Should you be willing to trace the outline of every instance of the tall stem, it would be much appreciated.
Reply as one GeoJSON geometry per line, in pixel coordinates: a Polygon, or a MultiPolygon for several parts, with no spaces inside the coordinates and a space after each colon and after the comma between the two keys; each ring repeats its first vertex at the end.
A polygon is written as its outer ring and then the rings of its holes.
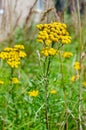
{"type": "MultiPolygon", "coordinates": [[[[48,93],[46,92],[48,92],[47,88],[48,90],[48,85],[49,81],[48,80],[49,74],[50,62],[51,64],[50,55],[47,59],[48,61],[45,75],[44,79],[44,83],[45,95],[45,111],[46,125],[46,129],[49,130],[49,122],[48,113],[49,109],[48,98],[48,93]]],[[[46,65],[46,64],[47,63],[43,64],[46,65]]],[[[46,58],[45,61],[46,63],[46,58]]],[[[45,69],[45,66],[44,67],[45,69]]]]}
{"type": "MultiPolygon", "coordinates": [[[[18,115],[18,114],[15,103],[15,97],[14,99],[15,95],[14,91],[15,93],[14,87],[15,87],[13,83],[10,84],[12,85],[11,88],[12,86],[11,93],[13,105],[13,107],[15,111],[16,117],[15,122],[17,125],[18,115]]],[[[14,70],[15,69],[11,68],[11,76],[10,74],[11,78],[13,78],[14,70]]]]}
{"type": "MultiPolygon", "coordinates": [[[[12,85],[11,94],[13,102],[14,104],[14,87],[12,83],[10,84],[12,85]]],[[[13,78],[14,70],[15,69],[11,68],[11,76],[10,74],[11,78],[13,78]]]]}
{"type": "Polygon", "coordinates": [[[68,130],[68,116],[67,107],[67,103],[66,90],[64,82],[64,76],[63,71],[63,67],[61,55],[60,56],[60,64],[61,62],[60,69],[62,77],[61,80],[63,89],[64,97],[64,102],[65,114],[65,119],[66,117],[65,121],[64,130],[68,130]]]}
{"type": "MultiPolygon", "coordinates": [[[[82,102],[82,89],[81,82],[81,78],[80,78],[79,83],[79,91],[78,104],[78,116],[79,120],[78,125],[78,130],[82,130],[82,123],[81,116],[82,102]]],[[[81,65],[81,60],[82,46],[82,42],[81,29],[81,25],[80,12],[79,0],[77,0],[78,16],[78,20],[79,28],[80,42],[80,63],[81,65]]],[[[81,69],[80,71],[80,77],[81,77],[81,69]]]]}

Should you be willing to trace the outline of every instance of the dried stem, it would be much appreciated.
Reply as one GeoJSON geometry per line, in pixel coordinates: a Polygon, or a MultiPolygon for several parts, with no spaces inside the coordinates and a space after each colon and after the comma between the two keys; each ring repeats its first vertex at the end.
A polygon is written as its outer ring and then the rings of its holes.
{"type": "MultiPolygon", "coordinates": [[[[46,0],[46,7],[48,11],[49,5],[49,0],[46,0]]],[[[47,24],[49,21],[49,13],[47,16],[47,24]]]]}
{"type": "MultiPolygon", "coordinates": [[[[79,91],[78,104],[78,116],[79,120],[78,125],[78,130],[82,130],[82,122],[81,115],[82,111],[81,113],[82,107],[82,89],[81,82],[81,78],[80,78],[79,83],[79,91]]],[[[81,29],[81,25],[80,12],[79,1],[77,0],[77,4],[78,14],[78,20],[79,28],[80,42],[80,63],[81,65],[81,60],[82,46],[82,42],[81,29]]],[[[80,71],[79,74],[80,72],[80,77],[81,77],[81,69],[80,71]]]]}
{"type": "Polygon", "coordinates": [[[31,21],[31,17],[33,13],[33,9],[36,4],[38,0],[35,0],[35,1],[31,7],[25,20],[24,26],[25,30],[27,30],[27,26],[30,19],[31,21]]]}

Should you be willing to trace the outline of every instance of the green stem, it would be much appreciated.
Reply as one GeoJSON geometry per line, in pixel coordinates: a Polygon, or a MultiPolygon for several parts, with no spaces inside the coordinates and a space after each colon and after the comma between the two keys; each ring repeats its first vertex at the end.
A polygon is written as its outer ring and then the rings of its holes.
{"type": "MultiPolygon", "coordinates": [[[[12,83],[10,84],[12,85],[11,88],[12,86],[11,93],[11,94],[13,102],[14,104],[14,94],[13,90],[14,92],[14,87],[12,83]]],[[[11,68],[11,78],[13,78],[14,70],[15,69],[11,68]]]]}
{"type": "MultiPolygon", "coordinates": [[[[49,75],[50,63],[51,63],[50,56],[47,58],[48,61],[45,75],[44,79],[44,83],[45,95],[45,111],[46,125],[46,129],[49,130],[49,122],[48,113],[49,109],[48,98],[48,93],[46,92],[48,92],[47,88],[48,90],[48,86],[49,80],[48,82],[49,75]]],[[[47,63],[43,64],[46,65],[46,64],[47,63]]],[[[46,63],[46,58],[45,61],[46,63]]],[[[45,69],[45,66],[44,67],[45,69]]]]}
{"type": "Polygon", "coordinates": [[[60,69],[62,76],[61,80],[62,82],[63,91],[64,95],[64,101],[65,113],[65,119],[66,117],[65,121],[64,130],[68,130],[68,118],[67,105],[67,101],[66,90],[64,82],[64,76],[63,71],[63,67],[61,55],[60,56],[60,61],[61,65],[60,63],[60,69]]]}
{"type": "MultiPolygon", "coordinates": [[[[16,118],[15,122],[17,125],[17,121],[18,115],[15,103],[15,97],[14,99],[15,95],[15,92],[14,94],[15,90],[14,89],[15,85],[12,83],[10,84],[12,85],[11,88],[12,86],[11,93],[13,103],[13,107],[15,110],[16,118]]],[[[13,78],[14,70],[12,67],[11,72],[11,78],[13,78]]]]}

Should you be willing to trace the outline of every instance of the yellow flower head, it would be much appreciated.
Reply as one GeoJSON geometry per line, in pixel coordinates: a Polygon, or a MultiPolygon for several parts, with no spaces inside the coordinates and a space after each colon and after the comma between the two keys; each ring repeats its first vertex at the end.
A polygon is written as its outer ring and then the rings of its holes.
{"type": "Polygon", "coordinates": [[[76,70],[80,70],[81,69],[80,62],[75,62],[74,67],[76,70]]]}
{"type": "Polygon", "coordinates": [[[18,78],[14,77],[13,79],[12,77],[12,83],[15,84],[19,84],[19,82],[18,78]]]}
{"type": "Polygon", "coordinates": [[[72,83],[73,82],[79,79],[81,77],[78,75],[73,75],[71,78],[72,83]]]}
{"type": "Polygon", "coordinates": [[[44,27],[43,26],[42,24],[39,24],[35,26],[40,30],[44,27]]]}
{"type": "Polygon", "coordinates": [[[7,47],[3,49],[5,50],[3,51],[11,51],[13,49],[9,47],[7,47]]]}
{"type": "Polygon", "coordinates": [[[45,43],[48,47],[52,42],[52,41],[47,39],[45,42],[45,43]]]}
{"type": "Polygon", "coordinates": [[[57,54],[58,54],[59,51],[54,49],[55,48],[51,48],[45,47],[47,48],[43,48],[41,52],[44,56],[50,56],[48,55],[53,56],[57,54]]]}
{"type": "Polygon", "coordinates": [[[65,58],[69,58],[74,55],[72,54],[74,53],[68,52],[64,52],[62,56],[65,58]]]}
{"type": "Polygon", "coordinates": [[[20,58],[24,58],[26,55],[26,53],[22,51],[19,51],[19,56],[20,58]]]}
{"type": "Polygon", "coordinates": [[[0,84],[3,85],[4,83],[4,81],[0,80],[0,84]]]}
{"type": "Polygon", "coordinates": [[[15,45],[14,48],[19,49],[24,49],[24,45],[15,45]]]}
{"type": "Polygon", "coordinates": [[[29,96],[34,97],[38,96],[38,90],[34,90],[30,92],[28,92],[29,96]]]}
{"type": "Polygon", "coordinates": [[[57,91],[53,89],[53,90],[50,91],[51,94],[56,94],[57,92],[57,91]]]}

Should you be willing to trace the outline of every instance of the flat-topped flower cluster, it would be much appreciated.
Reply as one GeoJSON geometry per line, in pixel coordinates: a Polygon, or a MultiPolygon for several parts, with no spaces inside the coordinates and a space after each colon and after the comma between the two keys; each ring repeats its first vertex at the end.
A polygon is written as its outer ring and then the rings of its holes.
{"type": "Polygon", "coordinates": [[[26,55],[27,54],[23,51],[21,51],[25,48],[24,47],[23,45],[16,45],[13,47],[7,47],[1,52],[0,53],[0,58],[4,60],[6,60],[7,64],[12,68],[18,68],[18,66],[20,63],[21,58],[24,58],[26,55]]]}
{"type": "Polygon", "coordinates": [[[68,32],[67,29],[67,28],[66,24],[62,23],[54,22],[53,23],[43,24],[38,24],[37,27],[39,29],[39,33],[37,39],[38,42],[43,43],[44,47],[42,51],[42,54],[44,54],[44,56],[52,55],[56,55],[58,51],[59,50],[54,48],[54,44],[56,43],[60,44],[58,43],[63,44],[69,44],[71,41],[71,37],[68,32]]]}

